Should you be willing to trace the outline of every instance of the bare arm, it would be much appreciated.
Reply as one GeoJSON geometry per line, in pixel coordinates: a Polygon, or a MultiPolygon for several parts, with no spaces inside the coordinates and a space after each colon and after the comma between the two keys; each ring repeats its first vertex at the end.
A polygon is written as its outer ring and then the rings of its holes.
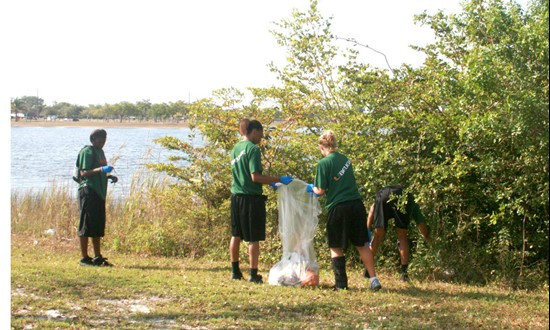
{"type": "Polygon", "coordinates": [[[80,173],[81,177],[88,177],[101,173],[101,167],[99,167],[89,170],[81,170],[80,173]]]}
{"type": "Polygon", "coordinates": [[[263,175],[258,173],[259,172],[255,172],[251,174],[251,177],[252,181],[256,183],[267,184],[280,182],[280,181],[279,177],[275,177],[263,175]]]}

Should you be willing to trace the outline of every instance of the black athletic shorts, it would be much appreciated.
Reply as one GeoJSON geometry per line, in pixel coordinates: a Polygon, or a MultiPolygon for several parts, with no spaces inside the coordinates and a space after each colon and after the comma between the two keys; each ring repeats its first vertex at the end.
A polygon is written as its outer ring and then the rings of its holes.
{"type": "Polygon", "coordinates": [[[104,237],[106,213],[105,212],[105,202],[92,188],[85,186],[79,190],[80,220],[78,230],[78,236],[83,237],[104,237]]]}
{"type": "Polygon", "coordinates": [[[410,221],[409,215],[399,210],[396,205],[398,197],[402,195],[402,188],[398,186],[392,186],[384,188],[378,192],[374,205],[374,228],[382,228],[386,229],[388,225],[388,221],[393,218],[395,222],[395,227],[403,229],[408,229],[410,221]],[[389,201],[391,194],[398,196],[389,201]]]}
{"type": "Polygon", "coordinates": [[[348,201],[337,204],[330,209],[328,213],[327,224],[327,232],[328,244],[330,248],[346,248],[348,240],[355,246],[362,246],[370,240],[366,224],[366,211],[363,202],[360,200],[355,200],[351,201],[348,201]]]}
{"type": "Polygon", "coordinates": [[[245,241],[249,242],[264,241],[265,237],[266,211],[266,203],[267,197],[263,195],[253,195],[233,194],[231,197],[231,218],[232,236],[239,237],[245,241]]]}

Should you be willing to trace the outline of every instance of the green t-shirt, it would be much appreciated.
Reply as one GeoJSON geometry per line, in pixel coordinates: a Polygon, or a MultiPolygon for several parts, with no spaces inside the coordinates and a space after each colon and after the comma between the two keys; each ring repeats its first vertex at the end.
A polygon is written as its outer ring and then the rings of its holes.
{"type": "Polygon", "coordinates": [[[257,172],[260,174],[262,173],[260,150],[255,144],[248,140],[244,140],[237,143],[231,152],[232,185],[231,190],[232,194],[262,195],[262,183],[255,183],[252,181],[251,174],[257,172]]]}
{"type": "MultiPolygon", "coordinates": [[[[87,146],[80,151],[79,158],[80,170],[91,170],[98,167],[107,165],[107,162],[104,153],[102,149],[95,148],[91,146],[87,146]]],[[[102,199],[106,200],[107,190],[107,173],[102,173],[97,174],[87,177],[83,177],[81,182],[78,189],[88,186],[94,190],[102,199]]]]}
{"type": "Polygon", "coordinates": [[[326,190],[326,206],[329,210],[338,203],[360,199],[361,199],[356,183],[351,162],[347,157],[337,152],[332,152],[318,162],[314,186],[326,190]]]}

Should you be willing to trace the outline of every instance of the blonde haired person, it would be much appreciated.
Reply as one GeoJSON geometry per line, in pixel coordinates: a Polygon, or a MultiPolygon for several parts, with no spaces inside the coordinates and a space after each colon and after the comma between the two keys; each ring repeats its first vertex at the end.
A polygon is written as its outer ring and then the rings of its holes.
{"type": "Polygon", "coordinates": [[[370,279],[370,289],[376,291],[380,289],[381,285],[375,273],[373,255],[367,244],[370,240],[365,220],[367,216],[365,207],[359,194],[351,162],[347,157],[337,151],[337,140],[333,131],[327,130],[319,137],[319,149],[324,157],[317,163],[315,182],[307,186],[307,191],[317,196],[326,194],[326,206],[328,210],[327,225],[327,237],[331,255],[331,262],[335,278],[335,289],[347,289],[348,285],[346,270],[346,262],[344,251],[349,240],[355,246],[360,255],[362,261],[369,273],[373,275],[370,279]]]}

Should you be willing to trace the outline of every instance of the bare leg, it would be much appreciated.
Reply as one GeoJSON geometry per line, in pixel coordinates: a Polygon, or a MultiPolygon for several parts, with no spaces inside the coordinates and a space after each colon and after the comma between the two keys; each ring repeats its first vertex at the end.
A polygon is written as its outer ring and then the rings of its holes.
{"type": "Polygon", "coordinates": [[[383,227],[376,227],[374,230],[374,234],[371,242],[370,249],[372,251],[373,257],[375,256],[378,248],[380,247],[384,237],[385,233],[385,231],[383,227]]]}
{"type": "Polygon", "coordinates": [[[88,237],[79,237],[81,252],[82,257],[84,258],[89,257],[88,254],[88,237]]]}
{"type": "Polygon", "coordinates": [[[429,231],[427,225],[423,222],[422,222],[418,224],[419,231],[420,231],[425,240],[425,241],[429,243],[430,241],[431,240],[429,231]]]}
{"type": "Polygon", "coordinates": [[[100,237],[92,237],[92,243],[95,257],[100,256],[101,256],[100,243],[100,237]]]}
{"type": "Polygon", "coordinates": [[[239,260],[239,251],[241,239],[238,237],[233,236],[231,237],[230,246],[230,254],[231,262],[238,262],[239,260]]]}
{"type": "Polygon", "coordinates": [[[249,242],[248,248],[250,267],[252,269],[257,269],[258,267],[259,253],[259,242],[257,241],[255,242],[249,242]]]}
{"type": "Polygon", "coordinates": [[[409,244],[407,235],[407,231],[406,229],[396,228],[398,238],[399,242],[399,250],[401,262],[401,265],[407,265],[409,261],[409,244]]]}
{"type": "Polygon", "coordinates": [[[370,276],[371,277],[376,277],[376,274],[374,264],[374,255],[371,250],[367,245],[363,245],[365,246],[356,246],[356,248],[360,255],[362,261],[370,276]]]}
{"type": "Polygon", "coordinates": [[[342,248],[330,248],[331,256],[331,258],[334,258],[344,256],[342,248]]]}

